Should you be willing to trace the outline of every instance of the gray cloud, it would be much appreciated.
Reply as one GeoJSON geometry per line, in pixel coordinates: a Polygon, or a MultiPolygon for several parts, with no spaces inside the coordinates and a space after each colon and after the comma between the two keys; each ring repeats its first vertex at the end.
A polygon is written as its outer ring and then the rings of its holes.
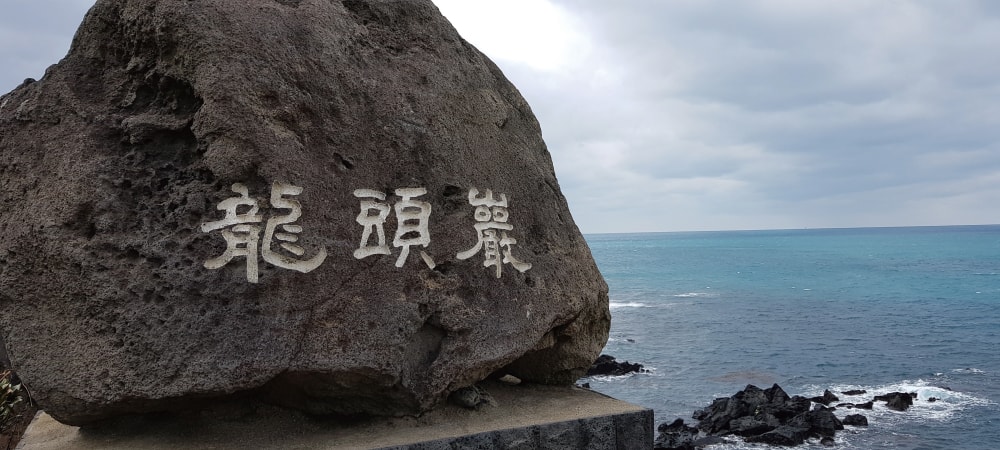
{"type": "Polygon", "coordinates": [[[989,2],[757,1],[556,1],[582,21],[599,50],[591,65],[616,67],[624,79],[615,92],[601,94],[621,103],[613,114],[581,105],[552,114],[548,101],[534,98],[533,80],[526,76],[519,83],[546,127],[559,131],[546,135],[556,161],[596,142],[617,142],[619,174],[594,164],[591,168],[609,175],[600,181],[556,166],[560,177],[572,190],[567,194],[585,230],[718,229],[770,227],[903,225],[1000,222],[1000,209],[995,207],[1000,185],[994,183],[1000,176],[1000,59],[993,48],[1000,39],[999,9],[989,2]],[[632,208],[632,221],[593,213],[616,201],[576,191],[578,184],[603,183],[597,191],[620,191],[620,199],[656,193],[660,213],[632,208]]]}
{"type": "MultiPolygon", "coordinates": [[[[586,232],[1000,223],[1000,115],[1000,4],[992,1],[802,0],[549,0],[573,20],[582,39],[557,71],[510,59],[510,52],[493,56],[530,102],[541,124],[563,189],[579,225],[586,232]]],[[[66,53],[74,30],[93,0],[15,2],[0,17],[0,92],[10,90],[27,77],[37,77],[66,53]]],[[[510,23],[498,33],[519,33],[519,23],[510,23]]],[[[456,22],[459,32],[470,31],[475,24],[456,22]]],[[[473,41],[490,55],[490,47],[473,41]]]]}

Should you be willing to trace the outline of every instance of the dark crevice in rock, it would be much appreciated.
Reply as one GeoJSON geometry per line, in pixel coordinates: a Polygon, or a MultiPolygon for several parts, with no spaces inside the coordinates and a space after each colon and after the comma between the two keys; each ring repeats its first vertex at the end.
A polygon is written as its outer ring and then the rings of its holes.
{"type": "Polygon", "coordinates": [[[466,191],[458,186],[450,185],[445,185],[442,191],[442,195],[447,198],[459,197],[460,201],[464,200],[466,191]]]}
{"type": "Polygon", "coordinates": [[[433,323],[436,319],[432,315],[413,336],[409,344],[405,350],[405,354],[411,360],[410,364],[414,369],[414,373],[421,373],[427,371],[440,354],[443,342],[447,335],[446,331],[433,323]]]}
{"type": "Polygon", "coordinates": [[[335,152],[334,155],[338,164],[338,168],[342,171],[348,171],[353,169],[355,165],[353,158],[347,157],[339,153],[335,152]]]}
{"type": "Polygon", "coordinates": [[[164,114],[170,114],[189,117],[198,111],[201,107],[203,102],[201,98],[196,95],[193,86],[186,81],[152,72],[140,80],[130,93],[126,105],[127,111],[136,112],[155,109],[164,114]]]}
{"type": "Polygon", "coordinates": [[[343,3],[344,7],[354,15],[361,24],[366,25],[379,22],[379,16],[373,9],[369,1],[362,0],[344,0],[343,3]]]}
{"type": "Polygon", "coordinates": [[[401,388],[397,378],[378,372],[372,369],[347,372],[335,372],[327,373],[288,371],[277,376],[264,386],[261,391],[263,398],[270,402],[278,405],[295,407],[311,414],[353,417],[375,414],[383,410],[391,409],[413,413],[419,410],[419,403],[414,397],[401,388]]]}
{"type": "Polygon", "coordinates": [[[77,206],[77,210],[71,220],[67,221],[64,225],[70,229],[76,232],[82,237],[86,239],[90,239],[94,237],[96,233],[96,226],[93,221],[93,216],[94,206],[93,202],[86,202],[77,206]]]}

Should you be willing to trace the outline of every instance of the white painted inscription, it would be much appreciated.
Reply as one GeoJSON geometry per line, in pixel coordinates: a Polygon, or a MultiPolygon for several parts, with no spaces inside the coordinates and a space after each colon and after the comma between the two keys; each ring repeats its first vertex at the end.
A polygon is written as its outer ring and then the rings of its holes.
{"type": "MultiPolygon", "coordinates": [[[[302,215],[302,205],[295,197],[304,192],[302,187],[275,182],[271,186],[270,199],[266,202],[250,195],[248,187],[242,183],[234,183],[230,188],[235,195],[219,202],[216,209],[225,213],[221,219],[200,224],[203,233],[219,231],[226,243],[224,253],[204,262],[204,267],[214,270],[222,268],[237,258],[245,258],[247,280],[251,283],[259,283],[259,259],[276,267],[306,273],[313,271],[325,261],[328,252],[322,247],[310,258],[303,258],[307,251],[298,243],[304,228],[296,223],[302,215]],[[265,222],[261,202],[271,213],[265,222]]],[[[422,198],[428,194],[423,186],[393,189],[392,194],[398,201],[389,201],[389,193],[372,189],[356,189],[353,194],[360,202],[360,211],[355,220],[362,228],[359,246],[353,252],[354,258],[359,260],[378,255],[393,255],[393,249],[400,249],[394,265],[398,268],[405,267],[413,246],[427,248],[431,242],[429,224],[433,205],[422,198]],[[395,213],[396,228],[390,244],[386,230],[386,222],[395,213]]],[[[477,241],[473,247],[456,254],[457,260],[467,260],[482,253],[483,267],[492,268],[496,278],[501,278],[505,264],[523,273],[532,268],[532,264],[520,260],[513,255],[513,247],[519,242],[508,234],[515,228],[510,222],[507,194],[496,195],[489,188],[482,192],[472,187],[468,193],[468,202],[473,208],[477,241]]],[[[433,269],[437,266],[434,259],[423,249],[418,254],[426,266],[433,269]]]]}
{"type": "Polygon", "coordinates": [[[362,259],[369,256],[382,254],[387,255],[392,254],[386,243],[384,225],[391,209],[389,205],[385,203],[386,195],[378,191],[367,189],[359,189],[354,191],[354,196],[362,199],[360,203],[361,212],[355,220],[364,228],[359,248],[353,252],[355,259],[362,259]],[[369,244],[373,233],[378,241],[376,245],[369,244]]]}
{"type": "Polygon", "coordinates": [[[270,217],[264,227],[264,234],[262,243],[260,237],[261,228],[258,224],[263,221],[257,199],[250,197],[248,187],[241,183],[232,184],[231,190],[240,196],[227,198],[218,204],[217,209],[225,212],[225,217],[220,220],[201,224],[201,231],[206,232],[220,230],[227,245],[223,255],[207,260],[203,266],[209,269],[218,269],[223,267],[236,257],[246,257],[247,280],[251,283],[258,283],[259,279],[258,256],[263,257],[264,261],[277,267],[307,273],[319,267],[328,255],[323,247],[310,259],[300,259],[306,253],[303,248],[296,244],[303,229],[300,225],[294,223],[301,215],[301,204],[296,200],[287,197],[299,195],[303,188],[274,181],[271,189],[270,204],[272,209],[285,209],[290,211],[286,214],[270,217]],[[279,246],[286,254],[272,248],[275,240],[280,241],[279,246]]]}
{"type": "Polygon", "coordinates": [[[533,266],[529,263],[523,262],[514,257],[511,248],[518,242],[513,238],[509,237],[507,232],[513,230],[513,226],[509,222],[508,201],[505,194],[500,194],[499,199],[495,198],[492,191],[487,189],[480,198],[478,189],[471,188],[468,195],[469,204],[476,207],[474,215],[478,241],[472,248],[456,255],[459,260],[465,260],[474,256],[482,251],[484,255],[483,267],[494,267],[497,279],[501,277],[503,264],[509,264],[523,274],[533,266]]]}
{"type": "MultiPolygon", "coordinates": [[[[395,195],[402,198],[391,207],[397,217],[397,227],[392,244],[396,248],[402,248],[395,264],[398,269],[404,266],[409,255],[411,246],[419,245],[425,248],[430,244],[429,219],[432,208],[430,203],[415,199],[428,193],[425,188],[399,188],[394,191],[395,195]]],[[[359,246],[353,253],[356,259],[362,259],[374,255],[387,255],[392,254],[387,244],[385,229],[385,223],[390,213],[390,206],[386,201],[386,194],[372,189],[358,189],[354,191],[354,196],[361,199],[360,206],[361,211],[355,220],[364,228],[359,246]]],[[[434,261],[426,252],[421,250],[420,256],[430,269],[435,267],[434,261]]]]}

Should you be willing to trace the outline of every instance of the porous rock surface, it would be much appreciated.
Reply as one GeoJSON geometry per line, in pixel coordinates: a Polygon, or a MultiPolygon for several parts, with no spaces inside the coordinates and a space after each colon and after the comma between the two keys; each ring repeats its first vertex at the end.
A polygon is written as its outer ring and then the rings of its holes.
{"type": "Polygon", "coordinates": [[[398,415],[427,411],[454,391],[501,371],[531,382],[570,383],[587,370],[606,341],[609,322],[607,288],[566,206],[538,125],[527,104],[497,67],[460,37],[429,0],[98,0],[76,35],[68,56],[37,81],[28,81],[0,99],[0,334],[12,364],[42,408],[65,424],[83,424],[120,414],[183,408],[211,398],[247,393],[315,413],[398,415]],[[377,246],[382,231],[389,254],[356,251],[377,246]],[[223,225],[226,199],[238,204],[231,221],[223,225]],[[503,262],[488,267],[490,251],[503,262]]]}

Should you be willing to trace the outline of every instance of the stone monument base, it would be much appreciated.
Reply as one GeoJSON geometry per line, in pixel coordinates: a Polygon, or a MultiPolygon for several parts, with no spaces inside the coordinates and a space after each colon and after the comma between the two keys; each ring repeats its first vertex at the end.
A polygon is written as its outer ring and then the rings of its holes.
{"type": "Polygon", "coordinates": [[[162,414],[114,419],[100,425],[81,428],[61,424],[44,413],[39,413],[27,430],[18,448],[28,450],[147,449],[243,449],[247,448],[354,449],[388,448],[399,449],[445,449],[468,448],[493,449],[644,449],[652,448],[653,414],[650,410],[580,388],[529,385],[509,386],[497,383],[483,385],[496,402],[473,411],[449,404],[416,418],[382,418],[353,421],[313,417],[253,401],[222,404],[197,412],[162,414]]]}

